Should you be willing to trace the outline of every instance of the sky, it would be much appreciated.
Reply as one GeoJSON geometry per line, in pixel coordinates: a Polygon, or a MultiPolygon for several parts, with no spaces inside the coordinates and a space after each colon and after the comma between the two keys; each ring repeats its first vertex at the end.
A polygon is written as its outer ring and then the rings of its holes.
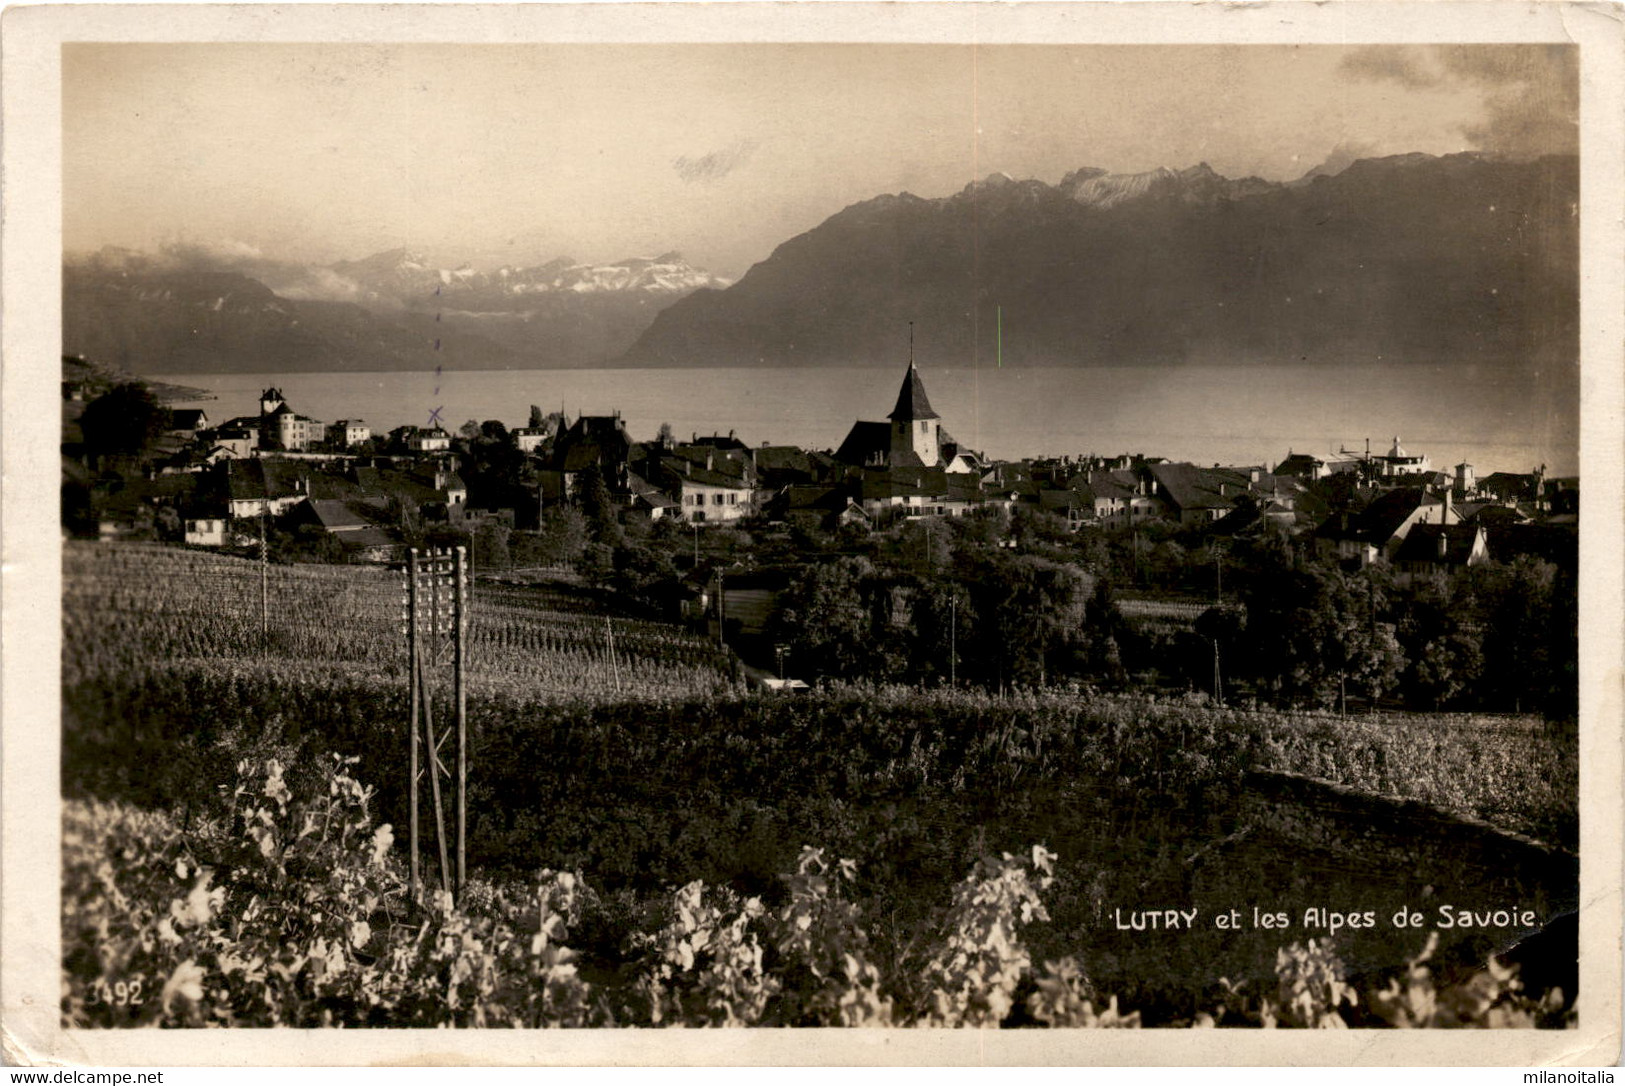
{"type": "Polygon", "coordinates": [[[693,263],[730,279],[845,206],[888,192],[943,197],[994,171],[1053,183],[1084,165],[1125,173],[1206,162],[1221,174],[1291,180],[1323,162],[1386,154],[1480,150],[1520,156],[1576,150],[1576,50],[1566,46],[676,45],[477,45],[69,44],[63,48],[64,249],[75,253],[112,245],[148,250],[181,245],[218,253],[326,263],[406,246],[443,265],[537,264],[563,255],[591,263],[678,250],[693,263]]]}

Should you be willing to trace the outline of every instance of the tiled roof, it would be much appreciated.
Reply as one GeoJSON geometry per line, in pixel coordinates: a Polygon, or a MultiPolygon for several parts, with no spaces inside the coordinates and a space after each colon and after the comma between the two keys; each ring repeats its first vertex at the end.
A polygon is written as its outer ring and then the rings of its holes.
{"type": "Polygon", "coordinates": [[[333,499],[313,499],[308,502],[311,513],[320,525],[330,531],[342,531],[367,527],[369,522],[356,514],[344,501],[333,499]]]}
{"type": "Polygon", "coordinates": [[[277,460],[225,460],[227,488],[230,499],[238,500],[273,499],[292,496],[301,493],[299,484],[303,474],[298,464],[277,460]]]}
{"type": "Polygon", "coordinates": [[[628,488],[632,494],[653,508],[678,508],[679,504],[658,488],[637,474],[628,473],[628,488]]]}
{"type": "Polygon", "coordinates": [[[896,404],[888,418],[894,421],[918,421],[941,418],[930,405],[917,369],[911,362],[902,384],[896,404]]]}
{"type": "Polygon", "coordinates": [[[1166,463],[1151,466],[1149,470],[1160,487],[1161,495],[1181,510],[1214,509],[1228,509],[1234,506],[1236,498],[1247,492],[1250,482],[1249,473],[1225,468],[1200,468],[1190,464],[1166,463]]]}
{"type": "Polygon", "coordinates": [[[882,422],[859,421],[854,423],[846,438],[834,454],[836,459],[847,464],[865,465],[873,463],[877,455],[883,458],[890,454],[890,425],[882,422]]]}
{"type": "Polygon", "coordinates": [[[1347,514],[1347,526],[1343,524],[1344,513],[1335,513],[1320,525],[1315,534],[1321,538],[1361,540],[1378,546],[1385,545],[1408,519],[1422,506],[1437,507],[1442,506],[1442,502],[1429,496],[1421,488],[1405,487],[1383,492],[1361,511],[1347,514]]]}
{"type": "Polygon", "coordinates": [[[1463,565],[1468,561],[1481,529],[1473,525],[1442,525],[1425,523],[1416,525],[1410,531],[1394,556],[1394,562],[1414,562],[1463,565]],[[1444,539],[1444,554],[1440,554],[1440,539],[1444,539]]]}

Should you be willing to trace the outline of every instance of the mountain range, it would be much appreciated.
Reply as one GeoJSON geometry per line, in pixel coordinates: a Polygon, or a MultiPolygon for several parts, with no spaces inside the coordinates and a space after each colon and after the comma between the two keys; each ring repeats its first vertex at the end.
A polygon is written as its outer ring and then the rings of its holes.
{"type": "Polygon", "coordinates": [[[1328,163],[1291,182],[1225,178],[1206,165],[1133,174],[1079,168],[1054,185],[995,174],[939,200],[894,193],[858,203],[784,243],[733,284],[690,265],[676,252],[597,265],[561,259],[530,267],[444,268],[405,248],[322,266],[180,246],[153,255],[110,249],[64,262],[64,351],[143,373],[592,367],[894,365],[905,347],[912,321],[920,359],[936,365],[1073,366],[1265,361],[1512,365],[1572,364],[1578,351],[1578,162],[1573,156],[1517,161],[1478,154],[1417,155],[1328,163]]]}
{"type": "Polygon", "coordinates": [[[513,369],[599,365],[622,354],[649,324],[658,308],[696,289],[729,285],[674,253],[602,264],[582,264],[564,257],[535,267],[442,268],[408,249],[327,265],[310,265],[192,247],[170,247],[155,255],[110,248],[64,262],[64,352],[143,373],[420,370],[439,366],[449,369],[513,369]]]}
{"type": "Polygon", "coordinates": [[[622,361],[629,365],[771,365],[896,364],[914,322],[919,357],[938,365],[1070,366],[1263,361],[1525,364],[1578,357],[1577,161],[1572,157],[1520,162],[1463,154],[1368,159],[1285,183],[1221,177],[1207,166],[1124,175],[1080,168],[1053,185],[994,174],[945,199],[888,194],[851,206],[780,247],[726,290],[697,292],[664,308],[622,361]]]}

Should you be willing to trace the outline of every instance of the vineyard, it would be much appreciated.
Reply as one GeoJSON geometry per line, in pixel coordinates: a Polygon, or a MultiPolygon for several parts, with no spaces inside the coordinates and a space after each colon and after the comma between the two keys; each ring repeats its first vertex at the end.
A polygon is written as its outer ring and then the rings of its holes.
{"type": "Polygon", "coordinates": [[[1531,717],[1398,714],[1353,716],[1219,708],[1200,698],[833,686],[796,699],[745,694],[726,681],[725,662],[705,642],[566,586],[477,585],[472,609],[470,886],[462,901],[407,902],[400,887],[406,705],[399,574],[350,568],[269,566],[270,636],[262,636],[258,564],[162,547],[70,545],[66,554],[63,739],[66,1018],[81,1024],[1149,1024],[1485,1024],[1559,1024],[1572,1019],[1572,981],[1555,975],[1526,992],[1484,964],[1530,932],[1453,931],[1426,948],[1422,932],[1340,931],[1334,945],[1299,917],[1329,903],[1380,910],[1440,900],[1469,905],[1517,900],[1548,921],[1573,911],[1579,890],[1570,878],[1458,856],[1446,831],[1381,836],[1312,810],[1256,801],[1247,782],[1257,769],[1289,771],[1479,819],[1572,849],[1578,837],[1575,735],[1531,717]],[[1290,930],[1200,931],[1148,938],[1115,926],[1117,911],[1180,905],[1210,913],[1251,902],[1275,905],[1295,917],[1290,930]],[[1440,987],[1434,1008],[1373,1003],[1409,960],[1440,987]],[[223,935],[220,918],[248,910],[265,932],[263,953],[223,935]],[[292,887],[308,878],[345,921],[312,915],[292,887]],[[137,979],[162,998],[138,1008],[104,998],[137,979]],[[309,819],[345,829],[335,841],[299,838],[309,819]],[[1320,978],[1307,1009],[1288,1010],[1308,975],[1320,978]],[[1003,949],[985,960],[970,952],[996,930],[1003,949]],[[118,912],[100,888],[115,885],[137,912],[118,912]],[[1490,1000],[1446,1005],[1445,992],[1487,992],[1490,1000]],[[109,930],[128,960],[97,949],[109,930]]]}
{"type": "MultiPolygon", "coordinates": [[[[72,541],[64,546],[64,684],[176,664],[243,673],[277,672],[306,679],[325,673],[405,685],[404,578],[399,572],[357,566],[261,565],[249,560],[158,545],[122,544],[114,547],[72,541]]],[[[603,695],[669,697],[708,693],[728,683],[727,659],[710,643],[663,623],[607,612],[603,605],[563,586],[508,586],[477,583],[470,615],[470,691],[508,694],[528,698],[571,698],[603,695]]]]}

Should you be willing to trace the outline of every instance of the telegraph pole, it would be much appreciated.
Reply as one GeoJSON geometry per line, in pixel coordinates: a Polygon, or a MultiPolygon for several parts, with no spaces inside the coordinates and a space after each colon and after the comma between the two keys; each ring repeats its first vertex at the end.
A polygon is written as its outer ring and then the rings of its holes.
{"type": "Polygon", "coordinates": [[[418,620],[418,552],[415,547],[408,550],[407,572],[408,578],[408,621],[406,627],[409,661],[410,709],[410,775],[409,779],[410,863],[411,894],[414,902],[421,901],[419,826],[419,794],[420,760],[418,727],[420,716],[420,702],[418,620]]]}
{"type": "Polygon", "coordinates": [[[262,631],[262,645],[269,650],[268,631],[268,550],[266,520],[268,513],[268,503],[262,498],[261,507],[261,515],[259,519],[260,539],[261,593],[262,631]]]}
{"type": "Polygon", "coordinates": [[[470,575],[469,558],[465,547],[457,546],[455,557],[454,691],[457,735],[457,852],[456,887],[460,897],[466,884],[467,754],[466,686],[465,679],[467,655],[465,641],[467,629],[467,607],[470,575]]]}

